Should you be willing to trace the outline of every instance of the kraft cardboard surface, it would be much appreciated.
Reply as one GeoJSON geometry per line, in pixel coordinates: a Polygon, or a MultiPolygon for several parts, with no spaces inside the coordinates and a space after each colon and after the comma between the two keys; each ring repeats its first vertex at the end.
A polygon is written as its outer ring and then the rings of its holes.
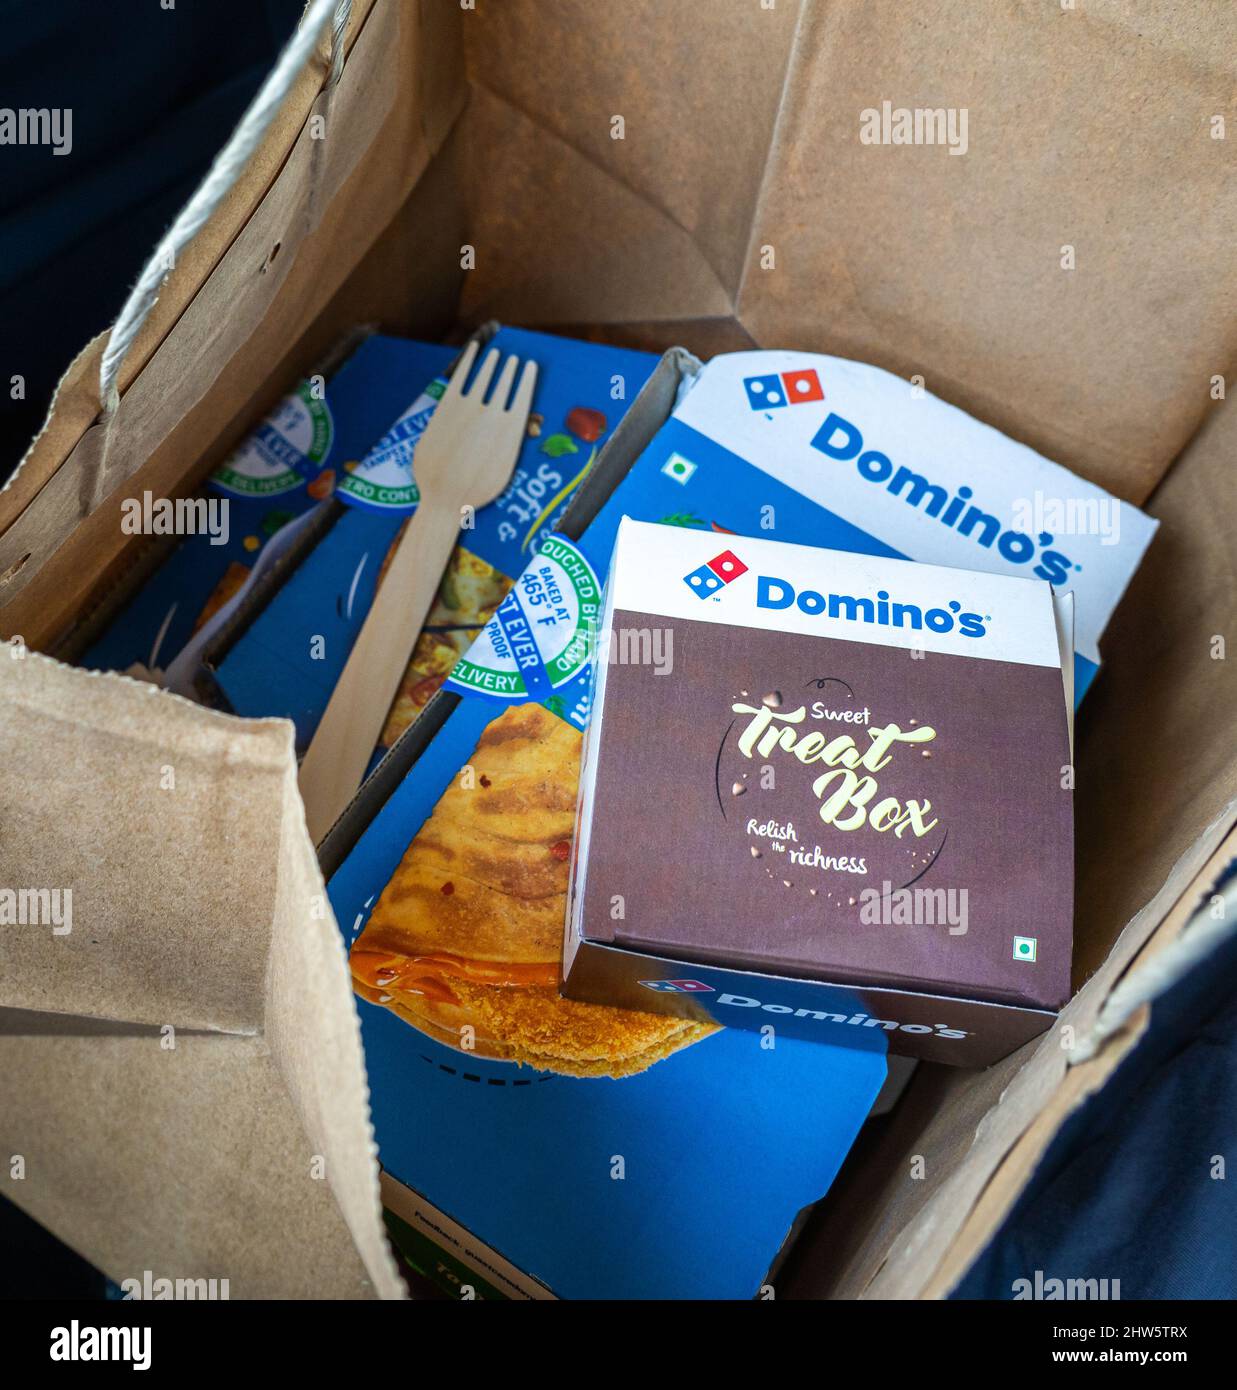
{"type": "Polygon", "coordinates": [[[1078,816],[1075,987],[1100,967],[1118,926],[1136,913],[1237,790],[1237,669],[1234,664],[1237,567],[1232,528],[1237,509],[1237,409],[1229,401],[1213,406],[1213,414],[1151,499],[1148,509],[1161,528],[1105,638],[1106,670],[1089,697],[1094,703],[1079,727],[1077,809],[1078,816]]]}
{"type": "Polygon", "coordinates": [[[0,1147],[25,1161],[20,1179],[6,1164],[4,1192],[117,1280],[153,1269],[156,1275],[229,1277],[236,1296],[398,1294],[401,1287],[382,1234],[361,1047],[347,969],[296,791],[290,726],[279,721],[239,721],[123,677],[85,673],[16,647],[0,663],[0,885],[56,893],[56,917],[31,902],[0,930],[0,1147]]]}
{"type": "MultiPolygon", "coordinates": [[[[226,1278],[230,1297],[373,1297],[376,1289],[399,1288],[396,1276],[374,1278],[366,1269],[328,1182],[314,1177],[316,1148],[307,1138],[279,1071],[262,1039],[179,1033],[174,1051],[163,1050],[157,1029],[141,1033],[0,1036],[0,1064],[28,1084],[6,1088],[0,1134],[7,1151],[24,1159],[24,1177],[18,1182],[5,1177],[4,1194],[119,1283],[150,1271],[154,1278],[226,1278]]],[[[0,1013],[0,1029],[33,1027],[27,1020],[0,1013]]]]}
{"type": "Polygon", "coordinates": [[[481,91],[468,110],[472,210],[479,268],[465,283],[463,315],[537,324],[732,317],[757,345],[832,352],[925,378],[929,389],[1129,500],[1142,502],[1207,414],[1210,379],[1231,366],[1237,339],[1232,248],[1220,229],[1233,218],[1233,142],[1212,138],[1211,118],[1229,109],[1232,74],[1216,61],[1237,44],[1237,11],[1196,0],[1164,8],[1107,0],[1070,7],[939,0],[913,7],[787,0],[780,4],[513,0],[481,8],[462,25],[470,78],[481,91]],[[861,143],[861,112],[893,106],[967,110],[967,153],[954,157],[947,147],[861,143]],[[550,203],[558,235],[548,248],[538,210],[550,203]],[[552,37],[555,60],[573,81],[543,80],[552,37]]]}
{"type": "MultiPolygon", "coordinates": [[[[133,555],[116,522],[121,495],[188,492],[341,331],[364,320],[398,333],[495,316],[651,349],[681,341],[701,355],[757,345],[831,351],[924,378],[928,389],[1158,516],[1162,531],[1113,622],[1078,734],[1078,948],[1071,1019],[1088,1020],[1134,952],[1205,878],[1237,780],[1231,617],[1237,607],[1231,528],[1237,417],[1214,398],[1234,362],[1233,138],[1213,139],[1215,116],[1230,115],[1237,10],[1197,0],[1165,6],[1094,0],[1070,8],[940,0],[908,8],[785,0],[769,9],[745,0],[506,0],[466,12],[446,0],[354,0],[342,86],[321,97],[324,56],[310,67],[227,203],[182,257],[122,374],[122,402],[104,451],[97,396],[98,340],[69,368],[43,436],[0,500],[0,632],[45,649],[101,599],[133,555]],[[861,143],[860,112],[883,104],[967,109],[969,149],[861,143]],[[312,151],[305,118],[316,109],[328,119],[327,148],[312,151]]],[[[5,1192],[115,1276],[142,1260],[235,1277],[235,1293],[337,1292],[397,1290],[378,1221],[362,1064],[334,923],[305,909],[320,886],[296,800],[286,731],[227,723],[131,686],[0,653],[0,789],[4,881],[38,885],[45,869],[72,864],[87,905],[72,934],[4,962],[4,1005],[26,1011],[5,1039],[0,1141],[37,1159],[5,1192]],[[195,776],[154,834],[149,780],[155,755],[195,776]],[[46,1036],[46,1019],[118,1020],[121,1035],[85,1038],[79,1021],[46,1036]],[[145,1028],[177,1027],[178,1053],[155,1060],[145,1028]],[[326,1159],[326,1181],[302,1186],[306,1142],[326,1159]],[[253,1135],[248,1168],[231,1161],[231,1135],[253,1135]]],[[[1067,1075],[1052,1033],[984,1074],[920,1072],[871,1171],[879,1178],[836,1226],[809,1232],[797,1290],[812,1293],[942,1293],[982,1243],[1063,1116],[1130,1044],[1131,1030],[1067,1075]],[[907,1182],[906,1157],[927,1155],[927,1180],[907,1182]]]]}
{"type": "MultiPolygon", "coordinates": [[[[1232,142],[1212,137],[1228,98],[1229,76],[1213,55],[1233,51],[1237,15],[1197,0],[1163,13],[1112,1],[1068,9],[937,1],[908,18],[896,9],[789,0],[779,5],[516,0],[475,10],[386,0],[353,6],[345,80],[326,100],[335,135],[313,142],[301,127],[321,71],[308,72],[245,178],[172,276],[121,383],[166,339],[171,351],[158,409],[103,460],[102,440],[88,435],[69,484],[40,497],[94,416],[95,347],[67,374],[49,429],[0,502],[0,575],[17,568],[0,591],[6,626],[45,641],[72,605],[46,613],[16,600],[85,512],[149,454],[148,481],[166,488],[239,417],[265,372],[221,370],[226,362],[269,365],[281,339],[294,342],[400,206],[467,99],[458,50],[466,49],[472,96],[455,153],[470,191],[466,245],[476,253],[460,307],[468,323],[492,316],[523,324],[645,326],[641,346],[665,346],[699,323],[703,337],[834,351],[923,377],[931,389],[1123,496],[1141,502],[1208,413],[1212,380],[1233,362],[1234,288],[1229,241],[1232,142]],[[967,111],[967,149],[861,143],[860,116],[883,103],[967,111]],[[574,80],[544,81],[544,53],[554,48],[574,80]],[[347,219],[329,200],[348,176],[347,219]],[[393,144],[408,143],[410,161],[385,159],[393,144]],[[195,294],[212,270],[210,294],[198,305],[195,294]],[[280,167],[298,129],[294,159],[280,167]],[[392,91],[384,73],[406,75],[392,91]]],[[[93,576],[116,518],[76,528],[93,576]]],[[[404,319],[417,313],[396,288],[388,313],[404,319]]]]}

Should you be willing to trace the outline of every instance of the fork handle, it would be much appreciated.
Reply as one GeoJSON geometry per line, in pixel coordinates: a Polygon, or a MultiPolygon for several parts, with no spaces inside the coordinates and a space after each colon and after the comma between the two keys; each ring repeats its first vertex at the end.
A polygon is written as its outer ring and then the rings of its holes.
{"type": "Polygon", "coordinates": [[[300,767],[299,782],[311,838],[317,845],[359,789],[456,540],[460,525],[460,509],[454,505],[436,505],[426,497],[410,519],[300,767]]]}

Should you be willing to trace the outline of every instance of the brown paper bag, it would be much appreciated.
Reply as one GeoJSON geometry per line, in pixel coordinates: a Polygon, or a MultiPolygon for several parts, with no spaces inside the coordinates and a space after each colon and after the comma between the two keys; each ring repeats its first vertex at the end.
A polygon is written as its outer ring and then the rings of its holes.
{"type": "Polygon", "coordinates": [[[1154,513],[1164,524],[1104,644],[1105,666],[1078,723],[1077,995],[1062,1021],[1086,1046],[1067,1048],[1058,1029],[984,1074],[922,1068],[892,1122],[861,1150],[805,1239],[785,1290],[816,1295],[940,1295],[957,1282],[1065,1117],[1136,1042],[1165,959],[1210,891],[1237,819],[1237,700],[1224,645],[1237,600],[1231,541],[1237,418],[1222,400],[1235,355],[1232,139],[1222,138],[1237,26],[1232,10],[1193,0],[1159,11],[1112,0],[1026,7],[934,0],[914,8],[739,0],[355,0],[332,15],[322,0],[308,10],[316,44],[220,203],[175,258],[129,347],[99,380],[106,338],[89,345],[65,374],[50,419],[0,502],[0,633],[22,639],[0,663],[0,884],[74,891],[71,934],[4,929],[1,1141],[24,1164],[3,1190],[113,1275],[217,1273],[241,1294],[396,1292],[379,1220],[356,1023],[336,935],[303,827],[286,727],[213,716],[119,678],[86,676],[26,651],[60,652],[136,571],[143,545],[118,526],[122,498],[188,493],[312,359],[358,322],[430,336],[492,317],[660,348],[681,341],[700,355],[754,344],[836,352],[895,370],[1154,513]],[[968,112],[968,149],[864,143],[860,123],[884,104],[968,112]],[[926,1180],[909,1179],[911,1154],[925,1157],[926,1180]]]}

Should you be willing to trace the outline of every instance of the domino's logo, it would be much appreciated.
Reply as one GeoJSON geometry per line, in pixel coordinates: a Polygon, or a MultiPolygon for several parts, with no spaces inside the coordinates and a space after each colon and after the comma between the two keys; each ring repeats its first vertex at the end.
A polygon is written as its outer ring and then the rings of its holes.
{"type": "Polygon", "coordinates": [[[766,411],[792,405],[823,401],[826,397],[817,372],[814,368],[745,378],[744,384],[750,408],[757,411],[766,411]]]}
{"type": "Polygon", "coordinates": [[[747,567],[731,550],[722,552],[696,570],[684,575],[684,582],[700,599],[707,599],[747,571],[747,567]]]}
{"type": "Polygon", "coordinates": [[[657,992],[693,993],[704,992],[714,992],[712,987],[702,982],[690,979],[678,980],[644,980],[637,982],[644,987],[657,992]]]}

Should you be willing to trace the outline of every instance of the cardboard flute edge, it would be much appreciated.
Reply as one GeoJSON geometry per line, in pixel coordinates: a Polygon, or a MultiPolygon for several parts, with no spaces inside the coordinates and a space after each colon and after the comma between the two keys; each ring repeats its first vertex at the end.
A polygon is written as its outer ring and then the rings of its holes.
{"type": "MultiPolygon", "coordinates": [[[[382,1168],[379,1173],[381,1200],[393,1241],[406,1261],[438,1288],[463,1299],[465,1284],[472,1284],[468,1300],[501,1298],[513,1301],[559,1301],[559,1295],[539,1279],[525,1271],[409,1185],[382,1168]]],[[[813,1201],[797,1213],[761,1284],[771,1284],[817,1204],[813,1201]]]]}
{"type": "Polygon", "coordinates": [[[414,1259],[414,1252],[402,1247],[413,1243],[419,1248],[415,1253],[424,1264],[433,1259],[436,1268],[420,1271],[439,1287],[462,1294],[464,1281],[457,1272],[457,1266],[472,1274],[485,1290],[474,1289],[472,1296],[486,1297],[486,1290],[499,1297],[515,1301],[556,1300],[557,1296],[544,1284],[512,1263],[491,1245],[475,1236],[465,1227],[412,1188],[382,1169],[380,1173],[380,1190],[384,1209],[408,1230],[404,1241],[396,1231],[396,1243],[411,1263],[414,1259]]]}

